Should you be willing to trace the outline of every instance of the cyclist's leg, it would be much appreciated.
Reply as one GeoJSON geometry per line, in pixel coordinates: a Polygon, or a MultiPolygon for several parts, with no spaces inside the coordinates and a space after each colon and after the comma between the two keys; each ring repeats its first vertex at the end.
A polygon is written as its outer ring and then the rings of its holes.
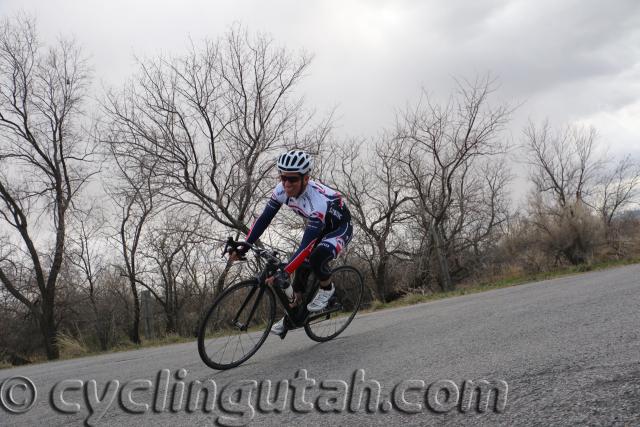
{"type": "Polygon", "coordinates": [[[353,228],[351,222],[346,222],[335,230],[325,235],[311,253],[309,259],[310,266],[315,275],[321,280],[321,287],[328,287],[331,274],[331,270],[329,266],[329,262],[336,258],[341,251],[347,246],[352,237],[353,228]]]}
{"type": "Polygon", "coordinates": [[[310,266],[314,274],[320,281],[320,287],[327,287],[331,274],[331,270],[329,266],[329,262],[336,258],[337,252],[336,247],[329,242],[321,241],[311,253],[309,259],[310,266]]]}
{"type": "Polygon", "coordinates": [[[310,265],[308,262],[304,262],[297,268],[293,275],[292,281],[292,285],[295,292],[302,292],[305,290],[305,286],[309,276],[312,270],[310,265]]]}
{"type": "Polygon", "coordinates": [[[310,275],[312,271],[310,264],[307,262],[303,262],[294,273],[292,280],[292,285],[297,301],[301,300],[303,294],[310,275]]]}
{"type": "Polygon", "coordinates": [[[311,311],[317,311],[324,308],[335,291],[335,290],[330,280],[332,271],[328,263],[336,258],[342,249],[349,243],[352,233],[352,227],[350,223],[346,223],[334,231],[327,234],[311,253],[309,260],[312,270],[316,276],[320,281],[320,288],[314,299],[307,307],[311,311]]]}

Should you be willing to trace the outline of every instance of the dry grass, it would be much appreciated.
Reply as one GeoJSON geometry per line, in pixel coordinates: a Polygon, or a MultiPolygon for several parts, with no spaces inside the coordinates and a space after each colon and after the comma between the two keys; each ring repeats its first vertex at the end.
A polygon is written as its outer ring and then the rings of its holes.
{"type": "Polygon", "coordinates": [[[625,265],[640,263],[640,259],[631,259],[608,261],[587,265],[588,264],[563,268],[553,271],[544,272],[533,274],[523,274],[521,271],[512,276],[507,274],[503,277],[478,283],[469,283],[458,286],[458,289],[449,292],[431,293],[424,294],[418,293],[409,293],[398,299],[391,302],[384,303],[377,300],[372,302],[370,307],[364,311],[368,312],[411,305],[451,297],[481,292],[489,290],[513,286],[538,281],[545,280],[590,271],[600,270],[625,265]]]}
{"type": "Polygon", "coordinates": [[[57,338],[60,354],[61,359],[67,359],[80,357],[85,356],[91,354],[91,350],[82,342],[78,339],[68,335],[60,333],[57,338]]]}

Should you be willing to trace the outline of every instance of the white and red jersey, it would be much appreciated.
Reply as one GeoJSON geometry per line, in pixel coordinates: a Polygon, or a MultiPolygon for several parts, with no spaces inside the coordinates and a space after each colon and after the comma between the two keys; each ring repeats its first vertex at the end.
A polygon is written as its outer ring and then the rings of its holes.
{"type": "Polygon", "coordinates": [[[329,231],[335,228],[346,219],[350,219],[350,215],[346,207],[341,194],[335,190],[323,184],[310,179],[304,191],[299,197],[288,197],[281,182],[277,185],[272,194],[271,199],[281,205],[286,205],[292,209],[299,215],[307,219],[317,218],[324,224],[324,228],[329,231]]]}
{"type": "Polygon", "coordinates": [[[340,193],[323,184],[310,179],[305,189],[298,197],[288,197],[281,182],[276,186],[263,212],[253,224],[247,235],[246,241],[253,244],[266,229],[269,224],[282,205],[286,205],[299,215],[308,220],[300,246],[292,258],[290,263],[285,270],[290,273],[304,260],[320,236],[336,230],[342,225],[350,221],[351,217],[349,212],[340,193]]]}

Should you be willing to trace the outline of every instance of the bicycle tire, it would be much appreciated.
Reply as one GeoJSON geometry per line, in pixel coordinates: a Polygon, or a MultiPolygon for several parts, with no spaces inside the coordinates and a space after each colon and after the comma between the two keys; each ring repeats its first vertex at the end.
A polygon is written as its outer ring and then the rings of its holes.
{"type": "Polygon", "coordinates": [[[275,318],[275,302],[273,291],[267,286],[261,288],[256,279],[242,281],[228,287],[215,299],[201,323],[198,330],[198,351],[203,362],[209,367],[220,370],[230,369],[238,366],[253,356],[266,340],[275,318]],[[239,332],[232,358],[236,355],[238,344],[244,352],[241,334],[245,334],[254,346],[237,360],[223,361],[231,336],[225,333],[234,332],[239,332]],[[250,325],[246,325],[247,330],[243,330],[233,323],[234,317],[238,317],[237,321],[246,320],[255,304],[256,308],[250,325]],[[214,343],[223,345],[222,353],[219,361],[213,360],[219,351],[210,354],[209,350],[214,343]],[[264,330],[257,340],[249,335],[254,333],[251,329],[264,330]],[[266,307],[258,307],[258,306],[266,301],[266,307]]]}
{"type": "Polygon", "coordinates": [[[332,276],[336,289],[335,293],[337,302],[347,309],[340,312],[331,312],[334,306],[330,305],[324,310],[318,313],[312,313],[304,326],[305,331],[309,338],[317,342],[326,342],[336,337],[346,329],[355,316],[360,306],[364,292],[364,281],[361,274],[356,268],[349,266],[341,266],[333,269],[332,276]],[[323,336],[320,331],[327,330],[331,330],[331,325],[333,325],[333,332],[323,336]],[[346,278],[340,278],[340,275],[345,275],[345,272],[351,274],[346,278]],[[323,315],[324,312],[328,312],[328,315],[323,315]],[[348,312],[348,317],[344,318],[348,312]]]}

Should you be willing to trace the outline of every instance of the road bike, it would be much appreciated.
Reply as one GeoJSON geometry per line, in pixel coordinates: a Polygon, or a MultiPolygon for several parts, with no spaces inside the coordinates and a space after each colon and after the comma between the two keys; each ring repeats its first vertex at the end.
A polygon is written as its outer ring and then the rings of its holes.
{"type": "Polygon", "coordinates": [[[251,250],[264,265],[261,272],[254,277],[228,286],[214,301],[202,320],[198,330],[198,350],[203,362],[212,368],[222,370],[234,368],[246,361],[255,354],[265,341],[276,318],[276,299],[282,309],[288,329],[304,328],[307,335],[314,341],[323,342],[333,339],[346,329],[353,319],[361,304],[364,291],[363,275],[354,267],[345,265],[333,268],[331,277],[336,290],[325,309],[311,313],[306,310],[306,306],[314,296],[319,286],[319,280],[311,273],[303,296],[302,304],[292,308],[284,290],[275,280],[273,285],[268,285],[265,280],[282,270],[286,264],[281,261],[279,252],[243,242],[237,242],[230,237],[227,241],[222,255],[234,252],[243,247],[251,250]]]}

